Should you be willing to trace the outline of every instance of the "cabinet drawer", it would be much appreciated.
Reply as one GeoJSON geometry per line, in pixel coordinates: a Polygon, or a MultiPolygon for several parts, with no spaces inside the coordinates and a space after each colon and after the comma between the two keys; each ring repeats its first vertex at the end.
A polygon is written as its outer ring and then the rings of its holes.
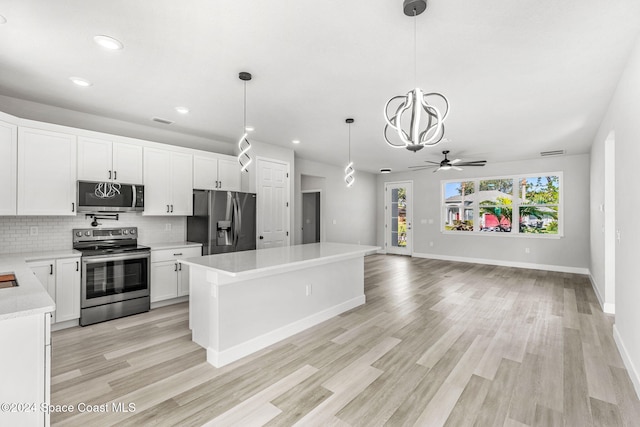
{"type": "Polygon", "coordinates": [[[202,250],[200,246],[195,247],[191,247],[185,248],[186,247],[172,249],[152,250],[151,253],[151,262],[159,262],[176,260],[178,258],[182,258],[197,257],[202,255],[202,250]]]}

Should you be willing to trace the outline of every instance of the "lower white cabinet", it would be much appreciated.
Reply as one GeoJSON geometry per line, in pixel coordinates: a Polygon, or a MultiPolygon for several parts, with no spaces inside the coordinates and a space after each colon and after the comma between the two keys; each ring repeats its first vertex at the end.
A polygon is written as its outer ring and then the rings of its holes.
{"type": "Polygon", "coordinates": [[[56,310],[52,315],[52,322],[57,323],[72,320],[79,319],[80,315],[81,283],[80,257],[32,261],[27,263],[56,304],[56,310]]]}
{"type": "Polygon", "coordinates": [[[31,315],[0,320],[0,335],[3,349],[0,353],[0,375],[4,386],[0,387],[0,402],[15,406],[0,410],[0,426],[49,426],[49,415],[41,409],[43,404],[50,404],[50,369],[51,363],[50,330],[50,313],[40,313],[31,315]]]}
{"type": "Polygon", "coordinates": [[[189,274],[187,266],[177,261],[177,258],[184,258],[201,256],[202,250],[200,246],[195,247],[182,247],[167,249],[151,250],[151,287],[150,291],[152,303],[188,295],[189,293],[189,274]]]}

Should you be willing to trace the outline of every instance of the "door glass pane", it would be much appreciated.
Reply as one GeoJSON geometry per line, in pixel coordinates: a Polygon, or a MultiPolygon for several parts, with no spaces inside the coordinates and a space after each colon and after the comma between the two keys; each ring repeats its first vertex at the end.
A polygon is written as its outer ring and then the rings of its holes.
{"type": "Polygon", "coordinates": [[[397,247],[406,247],[407,243],[406,238],[407,225],[406,216],[406,206],[407,202],[406,197],[406,188],[393,188],[391,192],[391,245],[397,247]]]}

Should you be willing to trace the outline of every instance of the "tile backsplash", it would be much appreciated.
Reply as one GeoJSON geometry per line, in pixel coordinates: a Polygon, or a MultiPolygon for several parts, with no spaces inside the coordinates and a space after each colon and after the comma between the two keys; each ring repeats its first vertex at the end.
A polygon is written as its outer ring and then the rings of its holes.
{"type": "MultiPolygon", "coordinates": [[[[0,217],[0,254],[64,250],[72,248],[72,228],[91,228],[92,219],[87,217],[83,213],[73,217],[49,216],[16,216],[0,217]]],[[[162,242],[181,242],[186,240],[186,217],[160,217],[144,216],[139,213],[120,213],[118,221],[110,220],[99,220],[100,225],[95,228],[109,228],[131,226],[138,226],[138,239],[141,244],[148,244],[162,242]]]]}

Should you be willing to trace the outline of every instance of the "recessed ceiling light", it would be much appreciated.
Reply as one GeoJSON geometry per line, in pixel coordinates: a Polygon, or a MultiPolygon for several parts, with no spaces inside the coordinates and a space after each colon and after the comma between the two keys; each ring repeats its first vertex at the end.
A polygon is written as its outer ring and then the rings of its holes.
{"type": "Polygon", "coordinates": [[[0,24],[4,24],[8,21],[7,20],[4,16],[0,15],[0,24]]]}
{"type": "Polygon", "coordinates": [[[85,87],[91,86],[93,84],[92,83],[85,79],[78,77],[70,77],[69,79],[75,84],[78,86],[85,87]]]}
{"type": "Polygon", "coordinates": [[[245,129],[246,132],[251,132],[255,130],[256,129],[252,126],[246,126],[245,129]]]}
{"type": "Polygon", "coordinates": [[[124,47],[122,43],[118,40],[114,38],[108,36],[102,35],[98,35],[93,38],[95,43],[102,47],[106,49],[113,50],[120,50],[124,47]]]}
{"type": "Polygon", "coordinates": [[[380,171],[383,174],[387,174],[391,172],[391,168],[381,168],[380,171]]]}
{"type": "Polygon", "coordinates": [[[292,143],[294,144],[298,144],[302,141],[298,140],[292,140],[292,143]]]}
{"type": "Polygon", "coordinates": [[[178,113],[183,114],[187,114],[189,113],[189,109],[185,107],[176,107],[175,109],[178,113]]]}

